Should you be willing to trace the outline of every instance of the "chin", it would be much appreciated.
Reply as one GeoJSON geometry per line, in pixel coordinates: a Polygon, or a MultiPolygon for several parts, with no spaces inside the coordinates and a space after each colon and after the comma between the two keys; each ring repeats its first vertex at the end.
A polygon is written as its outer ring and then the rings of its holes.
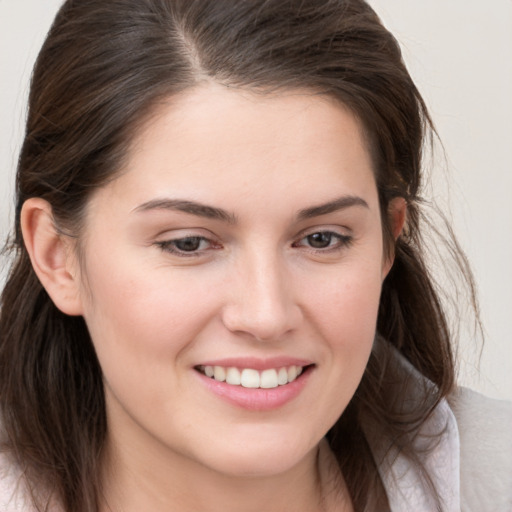
{"type": "Polygon", "coordinates": [[[205,462],[211,468],[220,473],[233,477],[264,478],[288,472],[298,465],[314,451],[319,441],[315,442],[307,442],[269,434],[267,439],[239,440],[234,441],[220,451],[216,450],[216,454],[210,451],[209,456],[203,451],[203,460],[206,458],[211,460],[205,462]]]}

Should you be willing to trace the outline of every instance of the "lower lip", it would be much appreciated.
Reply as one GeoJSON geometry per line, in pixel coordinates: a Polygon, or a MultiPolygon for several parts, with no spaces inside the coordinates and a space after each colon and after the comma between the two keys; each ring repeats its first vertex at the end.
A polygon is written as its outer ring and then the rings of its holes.
{"type": "Polygon", "coordinates": [[[274,388],[265,389],[259,388],[246,388],[242,386],[237,386],[218,381],[194,370],[205,386],[212,392],[224,400],[231,404],[244,409],[254,411],[267,411],[277,409],[289,403],[299,395],[308,381],[313,368],[308,366],[297,379],[290,383],[274,388]]]}

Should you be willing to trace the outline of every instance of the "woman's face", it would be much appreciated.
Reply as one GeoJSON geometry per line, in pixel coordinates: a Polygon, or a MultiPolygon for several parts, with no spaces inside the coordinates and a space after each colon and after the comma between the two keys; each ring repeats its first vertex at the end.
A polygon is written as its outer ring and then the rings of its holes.
{"type": "Polygon", "coordinates": [[[162,457],[232,475],[272,475],[297,466],[313,449],[345,409],[363,375],[374,337],[381,285],[391,263],[384,258],[378,197],[370,157],[357,120],[345,109],[325,97],[298,92],[267,96],[240,92],[217,86],[203,86],[160,106],[156,116],[138,133],[121,176],[93,194],[86,217],[81,298],[83,311],[104,374],[110,441],[143,458],[162,457]]]}

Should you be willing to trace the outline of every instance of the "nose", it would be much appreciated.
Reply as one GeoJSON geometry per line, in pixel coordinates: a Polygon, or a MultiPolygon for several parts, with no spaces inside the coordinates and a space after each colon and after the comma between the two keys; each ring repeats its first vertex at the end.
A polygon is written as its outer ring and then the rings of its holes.
{"type": "Polygon", "coordinates": [[[222,312],[223,322],[226,328],[232,332],[250,337],[260,341],[278,341],[286,335],[297,328],[302,320],[302,310],[293,293],[293,278],[286,266],[277,255],[271,256],[260,251],[248,258],[244,258],[244,262],[238,266],[231,276],[230,296],[222,312]]]}

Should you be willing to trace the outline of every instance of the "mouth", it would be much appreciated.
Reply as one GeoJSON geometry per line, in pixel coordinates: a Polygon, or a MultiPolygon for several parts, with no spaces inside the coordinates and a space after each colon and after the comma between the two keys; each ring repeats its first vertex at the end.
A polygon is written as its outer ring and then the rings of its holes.
{"type": "Polygon", "coordinates": [[[229,385],[255,389],[270,389],[288,385],[293,382],[310,368],[312,365],[303,366],[293,365],[267,369],[261,371],[251,368],[225,367],[219,366],[199,365],[195,367],[195,370],[212,379],[218,382],[223,382],[229,385]]]}

